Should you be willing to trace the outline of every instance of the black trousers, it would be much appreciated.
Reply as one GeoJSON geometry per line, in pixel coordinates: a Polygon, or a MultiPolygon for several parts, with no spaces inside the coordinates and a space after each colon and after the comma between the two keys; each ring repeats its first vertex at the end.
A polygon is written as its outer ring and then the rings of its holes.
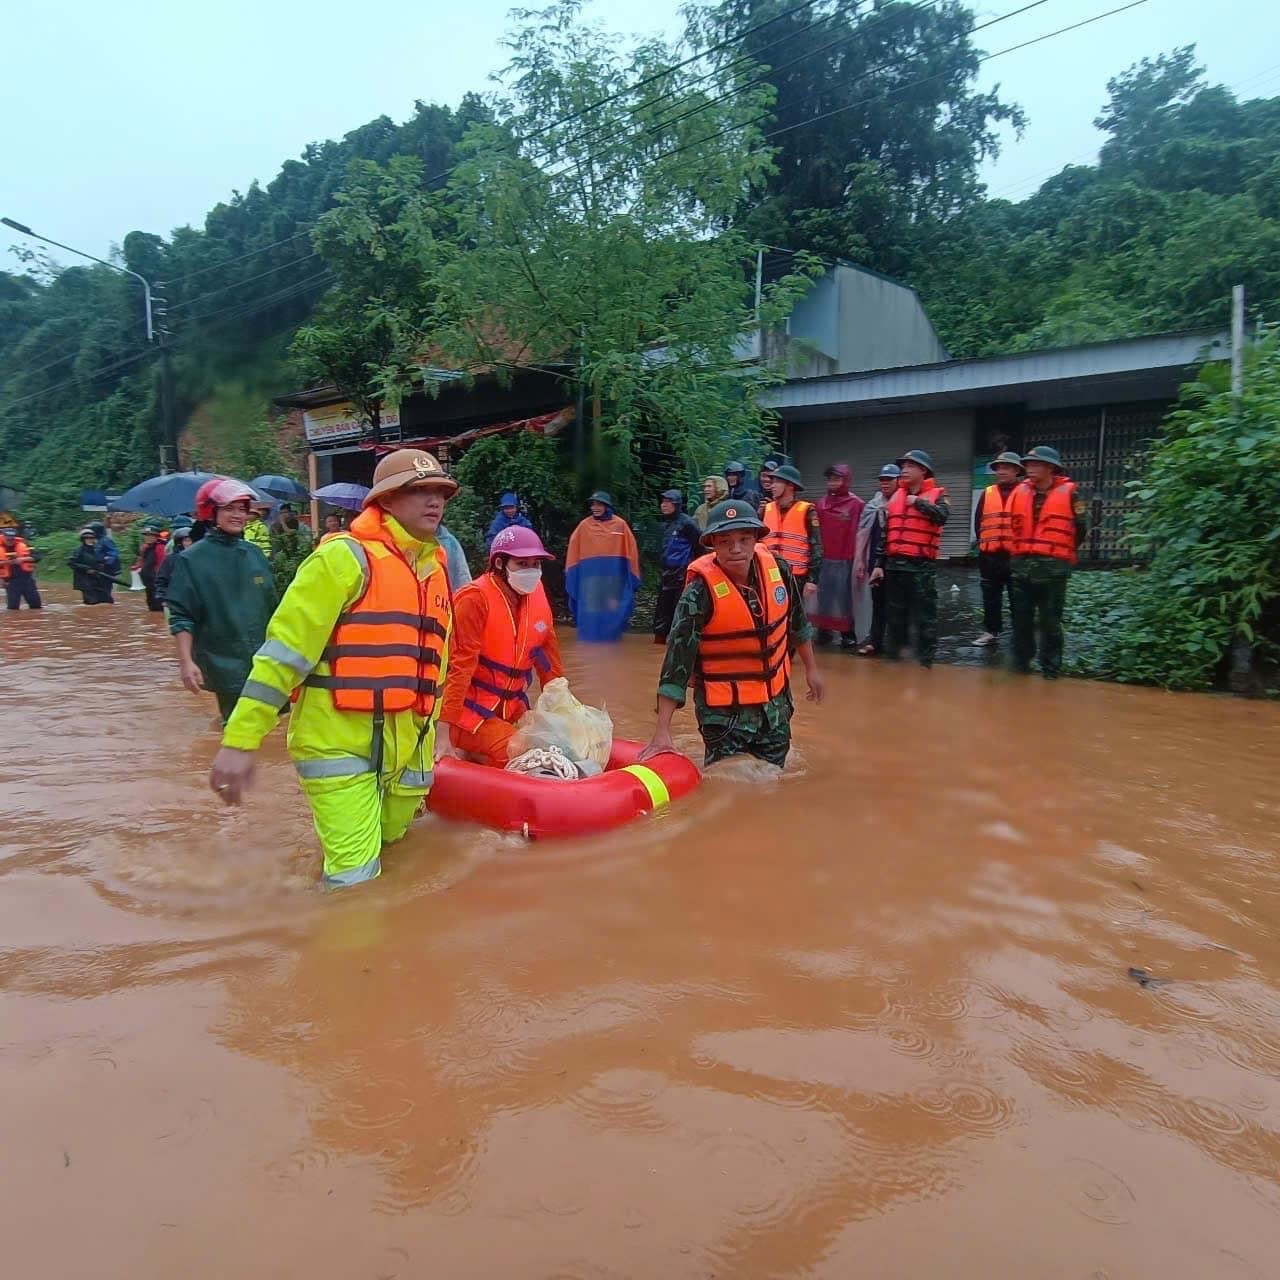
{"type": "Polygon", "coordinates": [[[983,605],[983,626],[985,631],[998,636],[1002,629],[1003,596],[1008,592],[1012,611],[1011,556],[1004,552],[980,553],[978,559],[983,605]]]}
{"type": "Polygon", "coordinates": [[[42,603],[33,575],[13,569],[5,583],[6,593],[6,606],[8,610],[18,610],[22,601],[25,601],[30,609],[41,609],[42,603]]]}
{"type": "Polygon", "coordinates": [[[886,625],[885,588],[883,580],[871,586],[872,610],[872,618],[868,640],[877,653],[883,651],[886,625]]]}
{"type": "Polygon", "coordinates": [[[674,617],[676,606],[682,593],[682,586],[671,587],[663,586],[659,590],[655,607],[653,626],[654,635],[664,640],[668,634],[674,617]]]}

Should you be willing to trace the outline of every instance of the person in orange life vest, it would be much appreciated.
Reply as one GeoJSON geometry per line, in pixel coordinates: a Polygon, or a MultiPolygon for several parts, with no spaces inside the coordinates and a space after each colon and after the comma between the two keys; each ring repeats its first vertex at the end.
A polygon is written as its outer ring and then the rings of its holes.
{"type": "Polygon", "coordinates": [[[5,584],[7,610],[17,611],[24,599],[30,609],[42,609],[42,602],[35,583],[34,570],[37,556],[24,539],[18,536],[18,530],[12,526],[6,526],[0,533],[0,578],[5,584]]]}
{"type": "Polygon", "coordinates": [[[1077,560],[1078,549],[1087,533],[1087,505],[1074,484],[1065,473],[1057,450],[1039,445],[1022,457],[1028,479],[1017,487],[1012,502],[1011,597],[1014,666],[1019,672],[1027,673],[1036,654],[1038,620],[1040,669],[1046,678],[1056,679],[1061,671],[1064,638],[1062,620],[1069,577],[1077,560]]]}
{"type": "Polygon", "coordinates": [[[741,753],[783,766],[790,748],[793,705],[789,674],[793,653],[805,667],[809,701],[822,701],[824,686],[814,658],[811,626],[805,614],[801,590],[786,564],[759,542],[768,529],[748,506],[729,499],[714,508],[701,543],[711,550],[690,565],[668,638],[658,690],[657,724],[640,760],[674,749],[670,723],[692,684],[696,717],[708,766],[741,753]]]}
{"type": "Polygon", "coordinates": [[[1005,450],[994,459],[988,468],[996,476],[996,483],[985,488],[974,510],[974,536],[978,546],[978,563],[983,603],[983,633],[973,641],[974,647],[988,647],[996,644],[1002,628],[1002,597],[1006,590],[1010,591],[1012,536],[1011,528],[1012,514],[1011,506],[1014,492],[1026,473],[1019,454],[1005,450]]]}
{"type": "MultiPolygon", "coordinates": [[[[447,674],[452,618],[450,581],[437,534],[446,504],[459,488],[433,455],[411,448],[390,452],[377,463],[363,509],[347,531],[316,547],[301,565],[275,611],[224,733],[210,776],[210,785],[227,804],[238,804],[252,777],[257,750],[294,696],[287,742],[323,848],[326,885],[353,885],[380,875],[382,847],[403,838],[432,783],[433,737],[447,674]]],[[[179,557],[179,566],[199,551],[199,544],[179,557]]]]}
{"type": "Polygon", "coordinates": [[[806,605],[812,606],[818,595],[818,580],[824,559],[819,517],[814,504],[797,498],[804,488],[800,472],[791,464],[780,464],[771,473],[771,498],[765,502],[761,517],[768,531],[765,546],[788,565],[801,587],[806,605]]]}
{"type": "Polygon", "coordinates": [[[932,667],[937,644],[937,610],[936,563],[941,547],[941,531],[950,514],[945,490],[935,480],[930,455],[916,448],[897,460],[901,473],[898,490],[886,506],[885,537],[880,562],[870,577],[872,583],[885,580],[886,635],[884,655],[897,660],[914,624],[916,634],[915,654],[922,667],[932,667]]]}
{"type": "Polygon", "coordinates": [[[542,685],[564,674],[551,608],[542,581],[542,563],[552,559],[534,530],[513,523],[495,534],[490,551],[489,570],[454,594],[454,629],[441,721],[437,731],[437,758],[449,748],[484,764],[502,768],[508,761],[508,746],[518,720],[530,708],[530,692],[535,674],[542,685]]]}

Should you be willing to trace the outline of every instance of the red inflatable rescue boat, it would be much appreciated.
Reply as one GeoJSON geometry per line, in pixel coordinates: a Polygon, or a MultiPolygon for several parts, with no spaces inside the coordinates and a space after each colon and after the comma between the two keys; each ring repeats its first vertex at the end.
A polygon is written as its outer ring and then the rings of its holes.
{"type": "Polygon", "coordinates": [[[473,823],[537,839],[595,833],[621,826],[691,792],[701,781],[701,772],[691,760],[677,753],[664,753],[641,765],[636,762],[644,744],[615,738],[607,768],[597,776],[574,781],[534,777],[445,756],[436,763],[432,788],[428,796],[428,810],[442,818],[473,823]]]}

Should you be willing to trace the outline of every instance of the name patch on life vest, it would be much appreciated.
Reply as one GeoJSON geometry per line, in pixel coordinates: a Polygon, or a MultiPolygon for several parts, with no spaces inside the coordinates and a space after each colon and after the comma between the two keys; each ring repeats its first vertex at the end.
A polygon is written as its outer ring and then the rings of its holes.
{"type": "Polygon", "coordinates": [[[770,582],[781,582],[781,574],[779,569],[775,566],[769,569],[768,576],[770,582]]]}
{"type": "Polygon", "coordinates": [[[785,602],[787,596],[787,592],[784,585],[778,585],[774,591],[774,598],[776,603],[781,604],[785,602]]]}
{"type": "Polygon", "coordinates": [[[713,585],[714,594],[720,598],[728,597],[730,593],[730,588],[728,584],[724,582],[719,582],[713,585]]]}

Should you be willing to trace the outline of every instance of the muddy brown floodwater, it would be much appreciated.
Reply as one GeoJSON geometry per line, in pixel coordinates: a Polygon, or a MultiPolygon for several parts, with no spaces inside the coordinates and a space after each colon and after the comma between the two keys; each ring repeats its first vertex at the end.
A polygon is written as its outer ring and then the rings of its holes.
{"type": "MultiPolygon", "coordinates": [[[[735,767],[662,815],[602,839],[539,845],[421,820],[373,885],[332,895],[317,891],[318,855],[281,737],[270,740],[249,807],[225,813],[204,786],[216,741],[211,704],[181,691],[162,624],[125,593],[114,609],[81,607],[56,586],[44,615],[0,614],[0,1245],[6,1277],[699,1277],[1226,1278],[1280,1275],[1280,707],[962,669],[899,667],[828,657],[829,704],[798,711],[795,756],[782,779],[735,767]],[[1129,968],[1169,981],[1140,986],[1129,968]]],[[[637,637],[608,652],[567,646],[571,679],[585,699],[607,701],[622,734],[645,733],[659,654],[637,637]]]]}

